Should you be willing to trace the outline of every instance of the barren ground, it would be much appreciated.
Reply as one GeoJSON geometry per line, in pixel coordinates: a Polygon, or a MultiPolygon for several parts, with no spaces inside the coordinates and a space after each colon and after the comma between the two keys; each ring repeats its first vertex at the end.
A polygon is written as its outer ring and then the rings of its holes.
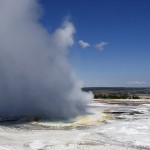
{"type": "Polygon", "coordinates": [[[12,122],[8,121],[1,122],[0,127],[0,150],[77,150],[75,149],[84,150],[146,150],[150,150],[150,105],[148,100],[108,100],[107,101],[101,100],[92,101],[88,108],[89,113],[85,116],[79,116],[76,118],[65,121],[36,121],[38,122],[33,121],[29,123],[25,122],[17,121],[12,122]]]}

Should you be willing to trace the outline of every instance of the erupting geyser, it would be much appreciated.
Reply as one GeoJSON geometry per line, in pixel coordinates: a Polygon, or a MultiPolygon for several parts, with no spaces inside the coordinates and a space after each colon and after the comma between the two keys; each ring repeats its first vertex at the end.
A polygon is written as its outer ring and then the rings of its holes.
{"type": "Polygon", "coordinates": [[[18,116],[23,115],[27,115],[48,117],[52,118],[61,117],[66,118],[71,117],[80,113],[84,112],[86,108],[86,101],[92,98],[93,95],[82,92],[80,86],[76,80],[72,75],[67,59],[68,48],[72,46],[74,42],[73,37],[74,32],[75,34],[75,29],[73,25],[69,20],[65,20],[62,26],[53,33],[49,34],[43,26],[38,22],[41,8],[40,7],[36,0],[0,0],[0,113],[18,116]]]}

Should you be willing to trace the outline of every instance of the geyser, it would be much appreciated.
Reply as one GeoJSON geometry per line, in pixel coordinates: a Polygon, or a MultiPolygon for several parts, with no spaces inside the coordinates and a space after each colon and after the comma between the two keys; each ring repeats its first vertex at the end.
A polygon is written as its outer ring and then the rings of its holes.
{"type": "Polygon", "coordinates": [[[82,92],[80,85],[78,82],[73,76],[69,65],[67,59],[68,48],[74,44],[73,36],[75,32],[75,29],[73,25],[69,20],[65,20],[61,27],[55,30],[55,32],[50,34],[38,21],[40,16],[41,6],[37,2],[37,0],[0,0],[0,112],[6,114],[18,116],[23,115],[42,116],[44,117],[57,118],[61,117],[66,118],[85,112],[86,106],[86,102],[92,98],[93,95],[82,92]]]}

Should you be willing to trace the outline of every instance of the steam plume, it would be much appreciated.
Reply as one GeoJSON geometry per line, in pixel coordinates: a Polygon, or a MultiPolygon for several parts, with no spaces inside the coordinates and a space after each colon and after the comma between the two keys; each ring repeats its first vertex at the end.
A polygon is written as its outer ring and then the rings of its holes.
{"type": "Polygon", "coordinates": [[[75,28],[71,22],[67,20],[65,20],[61,27],[57,29],[54,33],[49,34],[44,28],[38,21],[40,14],[41,7],[38,5],[37,0],[0,0],[0,112],[9,114],[14,115],[22,115],[45,116],[52,118],[59,117],[67,118],[76,115],[85,111],[86,102],[93,97],[90,94],[84,93],[80,90],[81,87],[73,76],[69,65],[67,59],[68,48],[74,44],[73,36],[75,32],[75,28]]]}

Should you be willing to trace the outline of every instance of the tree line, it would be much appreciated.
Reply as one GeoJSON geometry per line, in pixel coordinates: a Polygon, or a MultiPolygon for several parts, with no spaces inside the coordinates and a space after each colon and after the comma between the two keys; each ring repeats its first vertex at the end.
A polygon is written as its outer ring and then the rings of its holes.
{"type": "Polygon", "coordinates": [[[94,93],[94,98],[97,99],[140,99],[140,97],[139,96],[132,94],[134,95],[130,95],[126,93],[123,94],[121,93],[122,94],[118,93],[120,94],[116,93],[105,94],[95,93],[94,93]]]}

